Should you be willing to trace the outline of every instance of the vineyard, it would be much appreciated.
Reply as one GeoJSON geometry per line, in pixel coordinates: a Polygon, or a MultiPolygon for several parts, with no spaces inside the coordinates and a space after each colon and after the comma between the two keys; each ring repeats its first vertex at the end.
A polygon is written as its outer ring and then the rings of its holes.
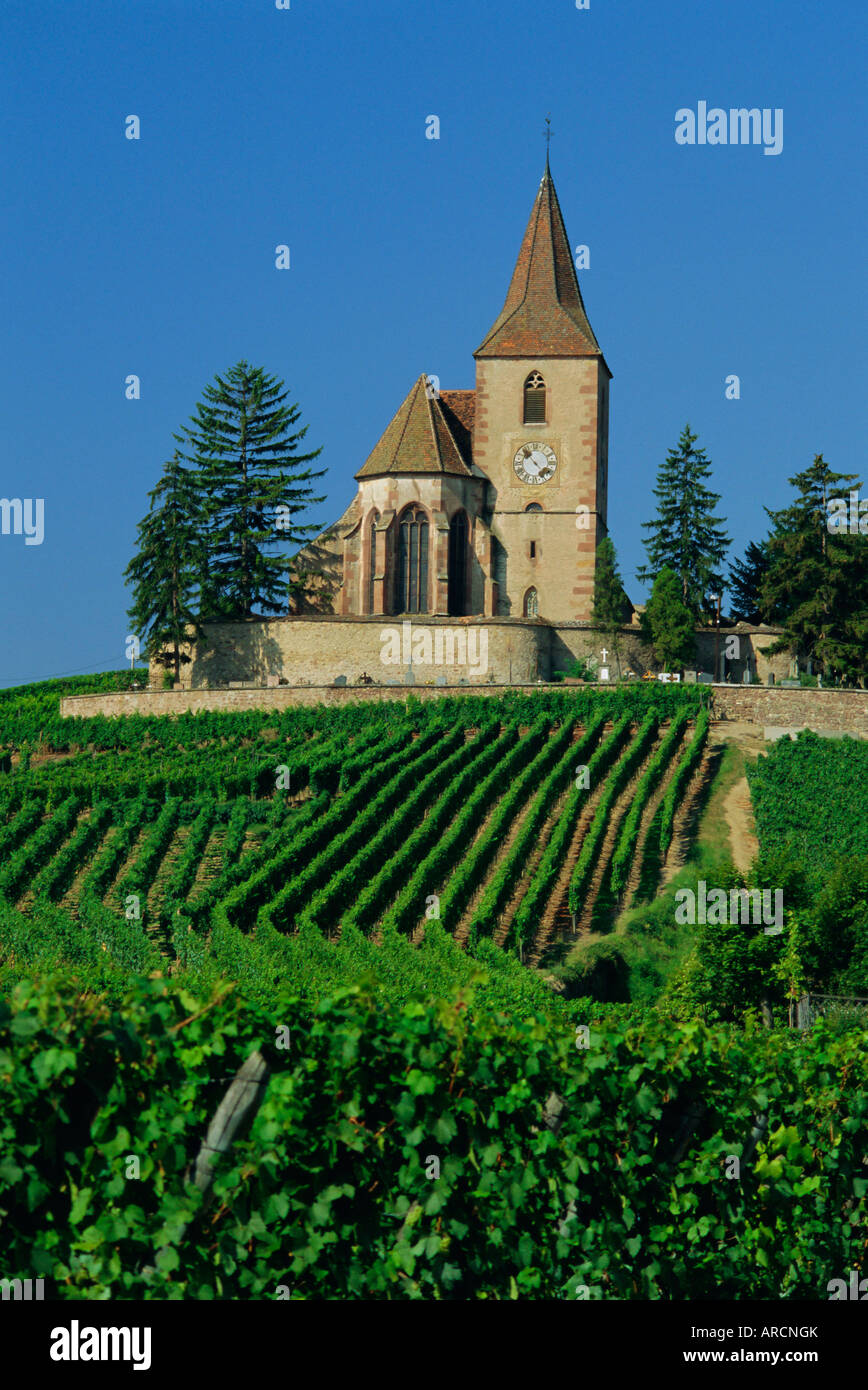
{"type": "MultiPolygon", "coordinates": [[[[414,946],[436,932],[462,951],[477,952],[483,942],[534,965],[573,934],[602,926],[613,902],[630,905],[644,865],[666,859],[676,802],[702,755],[708,720],[695,692],[639,691],[589,699],[564,694],[321,710],[292,710],[273,715],[197,715],[168,720],[65,721],[85,728],[60,727],[32,695],[0,704],[0,728],[7,770],[0,778],[0,900],[32,924],[18,927],[19,947],[35,962],[42,936],[36,925],[49,916],[46,949],[55,952],[61,920],[66,934],[139,972],[205,965],[261,992],[309,973],[311,953],[343,959],[402,939],[414,946]]],[[[4,932],[16,930],[8,910],[4,932]]]]}
{"type": "MultiPolygon", "coordinates": [[[[622,911],[649,898],[675,845],[691,837],[691,809],[708,777],[708,717],[700,689],[638,688],[591,694],[569,691],[162,719],[58,720],[57,695],[72,682],[0,693],[0,1229],[7,1277],[45,1277],[53,1299],[545,1299],[824,1298],[827,1281],[864,1266],[866,1225],[864,1031],[818,1023],[810,1036],[731,1023],[708,1027],[688,1010],[569,997],[549,972],[576,941],[605,939],[622,911]],[[263,1068],[260,1102],[202,1186],[193,1180],[226,1086],[251,1059],[263,1068]]],[[[811,745],[783,745],[755,771],[760,836],[822,855],[822,815],[792,811],[811,745]]],[[[754,958],[757,940],[773,965],[793,944],[760,936],[737,943],[737,956],[754,958]]],[[[853,784],[849,847],[858,846],[859,793],[853,784]]]]}
{"type": "Polygon", "coordinates": [[[819,878],[842,856],[868,857],[868,743],[848,738],[832,741],[804,731],[797,740],[779,739],[768,756],[760,759],[750,772],[751,794],[761,844],[766,848],[782,846],[819,878]]]}

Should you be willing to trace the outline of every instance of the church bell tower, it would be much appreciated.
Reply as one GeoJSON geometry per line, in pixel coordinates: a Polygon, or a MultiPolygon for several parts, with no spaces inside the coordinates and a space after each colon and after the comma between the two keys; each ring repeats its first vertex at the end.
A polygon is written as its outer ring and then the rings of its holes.
{"type": "Polygon", "coordinates": [[[607,534],[608,396],[611,376],[586,314],[548,159],[523,239],[503,309],[477,351],[473,459],[489,479],[493,554],[486,610],[493,615],[541,618],[553,623],[591,620],[596,547],[607,534]]]}

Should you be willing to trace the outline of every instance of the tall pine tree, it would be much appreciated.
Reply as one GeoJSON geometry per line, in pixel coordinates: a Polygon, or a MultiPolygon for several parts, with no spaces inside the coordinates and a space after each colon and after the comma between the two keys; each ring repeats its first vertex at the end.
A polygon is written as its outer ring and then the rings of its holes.
{"type": "Polygon", "coordinates": [[[619,680],[621,674],[619,632],[620,626],[629,620],[632,607],[624,589],[618,568],[615,548],[611,538],[607,537],[598,545],[596,552],[596,565],[592,621],[610,635],[610,644],[615,655],[619,680]]]}
{"type": "Polygon", "coordinates": [[[767,619],[783,628],[783,636],[770,650],[796,649],[816,663],[826,675],[861,684],[868,674],[866,647],[868,628],[868,537],[842,530],[828,531],[830,500],[839,498],[849,501],[848,493],[860,485],[854,476],[835,474],[820,453],[810,467],[788,480],[798,494],[791,506],[775,511],[766,509],[774,528],[767,544],[771,563],[761,588],[761,603],[767,619]]]}
{"type": "Polygon", "coordinates": [[[180,666],[191,659],[183,649],[192,639],[203,637],[196,614],[196,593],[201,565],[199,554],[199,503],[190,473],[182,467],[177,453],[166,465],[160,482],[149,494],[150,510],[137,528],[138,550],[125,571],[125,582],[133,587],[133,600],[128,614],[149,660],[172,670],[176,679],[180,678],[180,666]]]}
{"type": "Polygon", "coordinates": [[[722,589],[723,579],[719,570],[731,540],[724,530],[725,519],[713,515],[720,498],[705,485],[712,472],[705,450],[695,448],[698,437],[687,424],[682,432],[676,448],[670,450],[659,469],[654,494],[658,501],[658,513],[655,519],[642,525],[650,534],[644,543],[649,563],[636,573],[642,584],[652,583],[665,566],[679,577],[682,601],[696,619],[710,612],[709,595],[722,589]]]}
{"type": "Polygon", "coordinates": [[[728,607],[730,616],[734,622],[745,622],[754,626],[764,621],[761,602],[761,591],[762,583],[770,567],[771,561],[767,540],[757,543],[749,542],[743,560],[734,560],[731,564],[727,581],[727,589],[731,597],[728,607]]]}
{"type": "Polygon", "coordinates": [[[313,495],[309,482],[324,475],[307,467],[322,451],[300,452],[308,426],[297,428],[300,415],[297,405],[287,403],[289,394],[283,382],[242,360],[207,388],[190,424],[178,438],[186,460],[193,468],[202,501],[204,563],[200,572],[201,616],[235,618],[287,611],[292,563],[282,546],[301,546],[320,529],[297,519],[306,508],[325,499],[313,495]]]}

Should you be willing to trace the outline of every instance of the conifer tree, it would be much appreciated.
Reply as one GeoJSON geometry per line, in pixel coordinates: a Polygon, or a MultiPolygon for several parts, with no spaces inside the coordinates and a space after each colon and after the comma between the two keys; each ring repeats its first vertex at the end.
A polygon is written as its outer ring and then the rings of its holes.
{"type": "Polygon", "coordinates": [[[288,394],[283,382],[242,360],[207,387],[189,426],[177,438],[183,447],[185,460],[191,464],[202,501],[203,521],[201,583],[201,617],[250,617],[256,612],[287,612],[292,561],[280,546],[301,546],[320,529],[297,519],[307,507],[325,500],[313,494],[309,483],[324,474],[307,467],[322,451],[299,452],[309,426],[297,427],[300,415],[297,405],[287,404],[288,394]]]}
{"type": "Polygon", "coordinates": [[[619,680],[621,675],[619,629],[622,624],[629,620],[632,608],[624,588],[618,568],[615,548],[611,538],[607,537],[597,546],[592,621],[607,632],[616,661],[619,680]]]}
{"type": "Polygon", "coordinates": [[[761,604],[761,585],[771,563],[767,540],[757,543],[749,541],[743,560],[734,560],[730,567],[726,588],[732,597],[727,606],[733,622],[741,621],[754,625],[764,622],[761,604]]]}
{"type": "Polygon", "coordinates": [[[649,535],[644,544],[650,562],[636,573],[641,583],[653,583],[664,567],[669,567],[680,579],[682,601],[696,618],[711,611],[707,596],[723,587],[723,579],[719,569],[731,540],[724,531],[725,519],[713,515],[721,496],[709,490],[706,483],[711,474],[710,462],[704,450],[695,447],[698,437],[687,424],[681,434],[677,447],[670,450],[659,469],[654,494],[658,501],[658,514],[654,520],[642,524],[649,535]]]}
{"type": "Polygon", "coordinates": [[[862,684],[868,672],[865,653],[868,634],[868,537],[845,530],[829,531],[830,503],[834,498],[848,500],[848,493],[860,486],[855,476],[835,474],[820,453],[810,467],[788,480],[798,494],[790,506],[776,511],[766,509],[774,527],[767,543],[771,565],[761,585],[761,604],[768,621],[782,626],[783,635],[770,651],[795,649],[816,663],[826,675],[862,684]]]}
{"type": "Polygon", "coordinates": [[[199,571],[198,501],[190,473],[182,467],[177,453],[166,465],[161,480],[149,494],[150,508],[137,530],[138,551],[125,570],[125,582],[133,587],[133,601],[127,613],[150,661],[173,670],[176,679],[180,679],[180,667],[191,659],[183,649],[193,638],[202,638],[202,633],[194,610],[199,571]]]}
{"type": "Polygon", "coordinates": [[[645,636],[651,642],[656,657],[666,671],[691,661],[695,653],[694,616],[681,598],[681,583],[678,576],[669,567],[664,567],[656,577],[652,593],[642,616],[642,625],[645,636]]]}

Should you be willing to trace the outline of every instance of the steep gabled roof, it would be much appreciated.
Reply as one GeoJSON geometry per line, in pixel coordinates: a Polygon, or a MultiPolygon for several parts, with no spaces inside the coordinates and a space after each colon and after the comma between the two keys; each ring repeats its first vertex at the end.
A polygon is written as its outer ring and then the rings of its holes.
{"type": "Polygon", "coordinates": [[[426,376],[422,375],[418,379],[363,466],[355,475],[357,479],[393,474],[454,474],[472,476],[469,462],[465,461],[450,424],[449,417],[437,398],[428,394],[426,376]]]}
{"type": "Polygon", "coordinates": [[[481,357],[602,356],[585,311],[562,215],[547,160],[546,167],[525,233],[503,310],[474,356],[481,357]]]}

